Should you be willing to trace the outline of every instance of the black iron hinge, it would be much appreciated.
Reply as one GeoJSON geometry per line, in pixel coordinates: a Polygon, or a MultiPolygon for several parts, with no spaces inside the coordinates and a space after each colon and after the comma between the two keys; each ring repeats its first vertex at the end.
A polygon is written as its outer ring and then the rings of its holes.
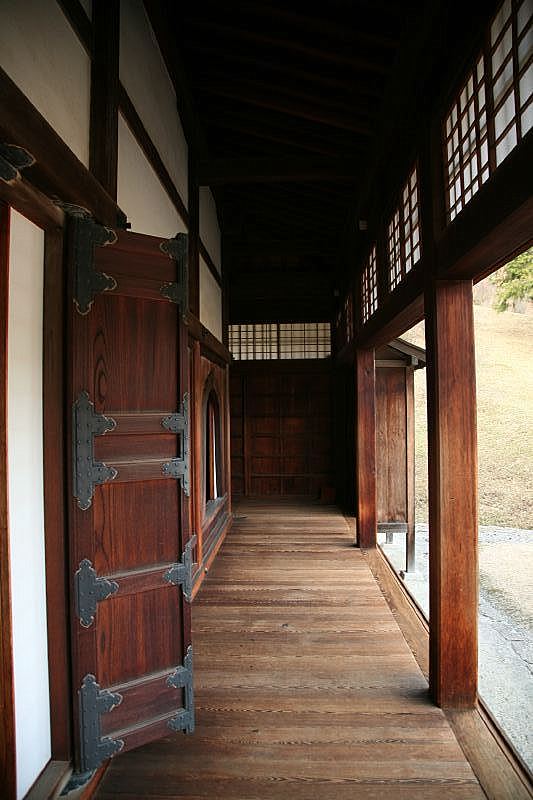
{"type": "Polygon", "coordinates": [[[190,495],[190,481],[189,477],[190,467],[189,420],[189,401],[188,392],[183,396],[183,401],[178,412],[174,414],[164,417],[161,423],[163,427],[172,432],[180,434],[180,453],[178,457],[172,459],[164,464],[162,468],[163,474],[181,481],[183,492],[188,496],[190,495]]]}
{"type": "Polygon", "coordinates": [[[189,602],[191,602],[192,596],[192,570],[193,562],[192,551],[197,539],[194,534],[186,544],[184,550],[181,561],[173,565],[164,576],[164,580],[176,586],[182,586],[183,596],[189,602]]]}
{"type": "Polygon", "coordinates": [[[102,414],[97,414],[87,392],[83,390],[73,405],[73,492],[79,507],[83,510],[87,510],[91,504],[95,485],[102,484],[115,478],[118,473],[116,469],[94,459],[94,437],[113,430],[116,426],[115,420],[102,414]]]}
{"type": "Polygon", "coordinates": [[[184,688],[185,702],[184,707],[178,710],[177,714],[168,721],[168,727],[174,731],[184,731],[187,733],[193,733],[195,726],[194,692],[193,683],[193,654],[192,645],[188,646],[183,665],[176,668],[175,672],[170,675],[167,680],[167,685],[176,688],[184,688]]]}
{"type": "Polygon", "coordinates": [[[35,159],[28,151],[21,147],[14,145],[4,143],[0,143],[0,180],[8,184],[20,179],[20,170],[29,167],[35,163],[35,159]]]}
{"type": "Polygon", "coordinates": [[[178,233],[175,238],[164,241],[160,245],[160,249],[172,259],[176,262],[177,270],[177,278],[176,282],[168,282],[162,285],[160,289],[161,295],[179,306],[182,317],[188,310],[188,236],[184,233],[178,233]]]}
{"type": "Polygon", "coordinates": [[[70,221],[69,225],[72,244],[72,251],[74,282],[74,301],[78,312],[82,315],[87,314],[90,310],[96,294],[113,290],[118,286],[115,278],[105,273],[96,271],[94,265],[95,247],[113,244],[117,241],[117,235],[113,230],[96,223],[89,214],[82,209],[75,211],[67,207],[70,221]]]}
{"type": "Polygon", "coordinates": [[[123,740],[102,736],[100,718],[103,713],[107,713],[111,711],[122,702],[122,695],[101,688],[93,675],[89,674],[84,677],[79,693],[80,713],[80,732],[81,770],[87,772],[96,769],[101,763],[121,750],[124,745],[123,740]]]}
{"type": "Polygon", "coordinates": [[[83,627],[90,627],[94,621],[98,603],[101,602],[118,590],[119,586],[117,582],[98,576],[92,565],[91,561],[87,559],[83,559],[80,564],[78,569],[75,574],[75,593],[76,609],[80,622],[83,627]]]}

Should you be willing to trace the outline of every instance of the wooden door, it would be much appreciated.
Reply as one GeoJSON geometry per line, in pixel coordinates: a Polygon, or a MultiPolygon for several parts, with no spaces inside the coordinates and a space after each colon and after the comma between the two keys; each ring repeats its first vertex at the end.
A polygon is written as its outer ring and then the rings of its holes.
{"type": "Polygon", "coordinates": [[[84,218],[70,221],[69,246],[73,299],[69,342],[72,455],[71,473],[70,556],[75,604],[72,631],[75,726],[79,771],[88,773],[109,757],[176,731],[193,731],[192,654],[189,607],[191,552],[188,517],[188,358],[183,316],[186,309],[186,236],[167,240],[103,228],[84,218]]]}

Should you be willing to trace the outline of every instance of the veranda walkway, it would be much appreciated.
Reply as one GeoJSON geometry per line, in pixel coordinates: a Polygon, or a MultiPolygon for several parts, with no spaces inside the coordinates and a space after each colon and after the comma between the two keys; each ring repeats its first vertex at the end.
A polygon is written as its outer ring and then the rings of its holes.
{"type": "Polygon", "coordinates": [[[442,711],[430,704],[425,680],[362,554],[352,546],[352,535],[341,512],[306,501],[249,501],[236,508],[236,521],[193,607],[193,617],[197,727],[194,736],[176,735],[114,759],[101,784],[97,800],[146,799],[295,800],[354,800],[361,797],[376,800],[472,800],[485,797],[442,711]]]}

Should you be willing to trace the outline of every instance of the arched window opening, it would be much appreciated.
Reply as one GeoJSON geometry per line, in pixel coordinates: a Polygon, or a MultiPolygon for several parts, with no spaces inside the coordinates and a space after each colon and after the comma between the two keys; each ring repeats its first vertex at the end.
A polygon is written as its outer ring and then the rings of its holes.
{"type": "Polygon", "coordinates": [[[207,397],[204,419],[205,431],[204,470],[205,500],[206,506],[222,496],[221,453],[220,418],[220,409],[218,399],[215,392],[212,388],[207,397]]]}

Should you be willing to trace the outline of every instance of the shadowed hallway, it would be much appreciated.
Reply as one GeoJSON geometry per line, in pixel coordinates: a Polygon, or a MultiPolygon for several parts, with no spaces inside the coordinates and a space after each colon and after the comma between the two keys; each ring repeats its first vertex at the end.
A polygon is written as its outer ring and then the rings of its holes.
{"type": "Polygon", "coordinates": [[[425,680],[361,552],[352,547],[353,538],[345,519],[338,510],[302,500],[246,501],[237,506],[235,523],[193,607],[197,727],[194,737],[174,736],[113,759],[96,796],[101,800],[116,798],[215,798],[239,800],[246,798],[336,798],[393,798],[397,800],[424,798],[481,798],[485,797],[442,711],[429,702],[425,680]]]}

